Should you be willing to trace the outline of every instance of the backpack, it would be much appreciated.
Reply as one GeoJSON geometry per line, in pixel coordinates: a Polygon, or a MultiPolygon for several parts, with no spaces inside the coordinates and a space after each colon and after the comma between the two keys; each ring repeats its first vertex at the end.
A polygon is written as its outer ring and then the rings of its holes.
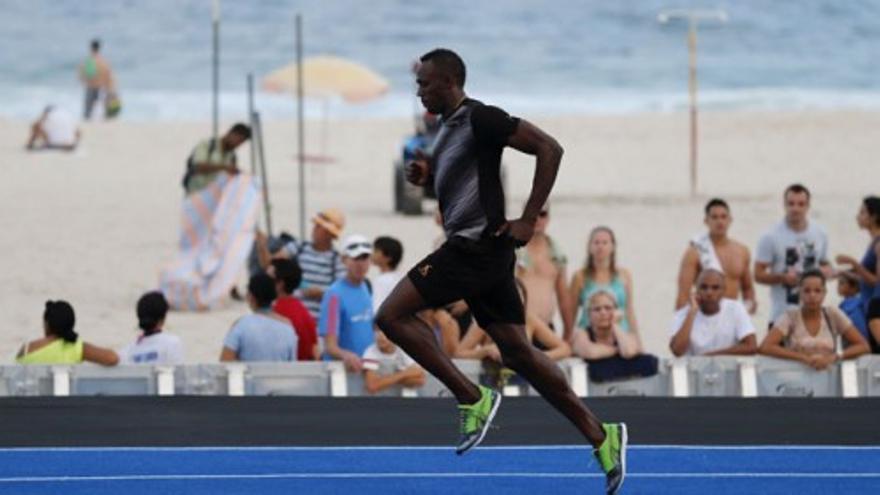
{"type": "MultiPolygon", "coordinates": [[[[194,160],[195,150],[189,156],[186,162],[185,172],[182,179],[182,186],[186,192],[188,190],[189,182],[195,174],[195,162],[194,160]]],[[[209,140],[208,151],[207,156],[208,154],[209,159],[216,147],[217,141],[213,138],[209,140]]]]}

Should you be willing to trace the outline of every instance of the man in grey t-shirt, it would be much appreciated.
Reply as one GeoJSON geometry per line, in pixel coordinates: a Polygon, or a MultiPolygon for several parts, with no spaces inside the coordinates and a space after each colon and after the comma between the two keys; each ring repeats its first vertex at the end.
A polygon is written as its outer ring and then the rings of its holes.
{"type": "Polygon", "coordinates": [[[828,238],[823,228],[808,218],[811,196],[809,190],[801,184],[793,184],[786,189],[784,195],[785,219],[772,227],[761,237],[756,251],[754,274],[756,282],[771,287],[771,300],[770,323],[774,322],[789,306],[797,306],[799,302],[798,281],[800,274],[808,270],[819,268],[831,275],[831,269],[828,259],[828,238]]]}

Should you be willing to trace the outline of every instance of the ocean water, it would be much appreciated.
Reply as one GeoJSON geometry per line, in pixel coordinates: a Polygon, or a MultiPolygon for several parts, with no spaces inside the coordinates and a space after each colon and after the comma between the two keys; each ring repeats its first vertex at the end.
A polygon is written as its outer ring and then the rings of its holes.
{"type": "MultiPolygon", "coordinates": [[[[351,58],[375,69],[391,82],[391,92],[381,99],[361,106],[330,100],[325,109],[334,117],[404,116],[415,111],[411,65],[424,52],[439,45],[458,50],[468,65],[467,90],[471,95],[525,115],[677,111],[687,107],[687,25],[681,21],[660,25],[656,14],[669,7],[723,8],[729,16],[727,23],[705,22],[699,28],[699,76],[701,105],[708,109],[880,108],[880,0],[740,0],[724,3],[694,0],[586,1],[562,0],[447,0],[439,3],[408,0],[258,0],[221,3],[221,117],[243,118],[246,110],[245,77],[251,71],[258,78],[294,59],[294,14],[303,14],[305,55],[330,54],[351,58]]],[[[0,118],[32,118],[49,102],[80,112],[82,96],[75,69],[87,52],[89,39],[99,37],[114,69],[124,104],[124,120],[209,119],[211,114],[211,0],[0,0],[0,118]]],[[[256,101],[265,118],[288,118],[296,114],[292,97],[260,93],[256,101]]],[[[323,114],[326,104],[314,100],[307,105],[308,115],[323,114]]]]}

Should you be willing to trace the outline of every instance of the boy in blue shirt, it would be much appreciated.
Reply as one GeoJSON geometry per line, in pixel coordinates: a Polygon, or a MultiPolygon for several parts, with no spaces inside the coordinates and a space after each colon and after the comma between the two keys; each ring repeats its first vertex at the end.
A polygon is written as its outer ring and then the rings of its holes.
{"type": "Polygon", "coordinates": [[[373,248],[371,243],[366,237],[359,235],[350,235],[343,244],[342,261],[346,268],[346,275],[332,284],[323,295],[320,314],[319,335],[324,339],[324,359],[343,360],[348,371],[360,372],[362,368],[361,357],[366,349],[374,342],[372,297],[366,281],[366,276],[370,266],[370,258],[373,248]]]}
{"type": "Polygon", "coordinates": [[[864,312],[864,304],[860,292],[859,278],[853,271],[843,271],[839,273],[838,284],[838,293],[842,299],[839,308],[849,317],[853,324],[866,339],[869,339],[866,320],[864,312]]]}

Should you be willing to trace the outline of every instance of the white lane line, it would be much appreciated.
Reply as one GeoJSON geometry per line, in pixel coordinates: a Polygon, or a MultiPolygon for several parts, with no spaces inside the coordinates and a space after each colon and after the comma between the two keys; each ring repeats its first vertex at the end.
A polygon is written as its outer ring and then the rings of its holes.
{"type": "MultiPolygon", "coordinates": [[[[48,483],[114,481],[168,481],[179,480],[290,479],[375,479],[398,478],[541,478],[603,478],[601,473],[574,473],[570,472],[556,473],[546,472],[486,473],[390,473],[277,473],[255,474],[202,474],[76,476],[16,477],[0,478],[0,483],[48,483]]],[[[768,473],[726,473],[722,472],[708,473],[659,473],[629,473],[627,477],[652,479],[663,478],[784,478],[827,479],[850,478],[880,478],[880,472],[834,473],[815,472],[805,473],[790,472],[768,473]]]]}
{"type": "MultiPolygon", "coordinates": [[[[129,451],[140,452],[192,452],[267,451],[271,452],[324,451],[453,451],[455,447],[443,446],[244,446],[240,447],[218,446],[206,446],[204,447],[0,447],[0,453],[11,452],[121,452],[129,451]]],[[[814,451],[818,450],[839,451],[880,451],[880,446],[804,445],[769,445],[765,446],[749,445],[718,446],[714,445],[699,446],[681,445],[629,445],[630,450],[689,450],[746,451],[759,450],[782,451],[814,451]]],[[[587,450],[587,445],[527,445],[525,446],[481,446],[477,450],[504,451],[520,451],[587,450]]]]}

